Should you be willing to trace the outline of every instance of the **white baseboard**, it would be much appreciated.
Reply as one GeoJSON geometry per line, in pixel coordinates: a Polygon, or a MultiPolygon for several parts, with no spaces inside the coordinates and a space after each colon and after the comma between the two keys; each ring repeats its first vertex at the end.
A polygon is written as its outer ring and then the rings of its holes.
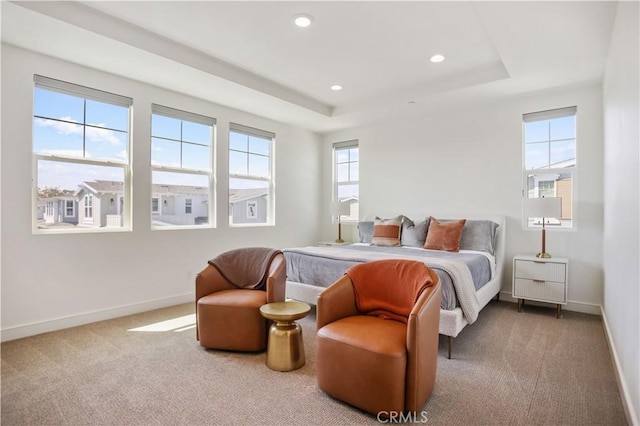
{"type": "Polygon", "coordinates": [[[636,412],[632,403],[630,393],[626,384],[619,361],[619,359],[615,345],[611,337],[608,324],[604,310],[602,308],[601,313],[603,321],[605,335],[609,348],[613,363],[614,371],[621,397],[622,402],[627,419],[629,425],[639,425],[640,423],[636,412]]]}
{"type": "MultiPolygon", "coordinates": [[[[599,316],[603,313],[600,305],[581,302],[573,301],[568,301],[567,304],[562,306],[562,310],[585,313],[599,316]]],[[[512,292],[502,291],[500,293],[500,300],[509,301],[507,302],[517,303],[517,299],[512,297],[512,292]]],[[[551,306],[555,307],[556,305],[542,302],[531,301],[527,300],[525,303],[538,306],[551,306]]]]}
{"type": "Polygon", "coordinates": [[[5,328],[0,329],[1,336],[0,341],[3,342],[63,329],[134,314],[194,301],[194,293],[190,293],[144,302],[74,315],[28,324],[5,328]]]}

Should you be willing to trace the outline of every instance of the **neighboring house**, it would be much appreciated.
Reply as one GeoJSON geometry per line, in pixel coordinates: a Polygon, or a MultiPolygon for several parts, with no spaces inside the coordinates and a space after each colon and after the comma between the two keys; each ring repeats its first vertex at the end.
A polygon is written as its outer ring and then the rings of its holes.
{"type": "Polygon", "coordinates": [[[251,188],[247,189],[229,189],[229,208],[230,224],[257,223],[266,223],[267,219],[267,204],[268,188],[251,188]]]}
{"type": "Polygon", "coordinates": [[[350,221],[357,222],[359,218],[359,196],[350,196],[345,198],[340,199],[340,202],[349,204],[349,209],[350,213],[347,215],[342,217],[342,221],[350,221]]]}
{"type": "Polygon", "coordinates": [[[157,226],[186,225],[208,224],[209,200],[209,188],[193,186],[154,184],[152,190],[152,206],[153,224],[157,226]]]}
{"type": "MultiPolygon", "coordinates": [[[[562,217],[558,219],[572,219],[572,173],[569,172],[565,173],[555,171],[547,174],[542,174],[538,173],[528,177],[528,196],[531,198],[544,197],[560,197],[562,200],[561,206],[562,212],[562,217]]],[[[551,169],[573,168],[576,162],[574,158],[558,163],[552,164],[551,169]]]]}
{"type": "MultiPolygon", "coordinates": [[[[82,182],[73,196],[57,196],[38,199],[37,219],[47,225],[67,223],[84,227],[123,227],[123,211],[124,207],[123,182],[98,180],[82,182]]],[[[152,193],[152,206],[153,224],[159,226],[206,224],[208,220],[208,189],[204,187],[153,184],[152,193]]]]}
{"type": "Polygon", "coordinates": [[[90,227],[122,227],[123,196],[123,183],[114,181],[105,181],[100,180],[96,181],[82,182],[75,194],[78,201],[78,225],[90,227]]]}
{"type": "Polygon", "coordinates": [[[78,208],[76,196],[56,196],[52,197],[39,199],[38,214],[38,219],[43,220],[45,224],[63,223],[67,223],[76,225],[78,222],[78,208]]]}

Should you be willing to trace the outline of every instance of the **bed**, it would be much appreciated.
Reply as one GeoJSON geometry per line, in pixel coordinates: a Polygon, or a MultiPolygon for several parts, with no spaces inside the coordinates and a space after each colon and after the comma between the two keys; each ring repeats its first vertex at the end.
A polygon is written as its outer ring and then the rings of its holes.
{"type": "MultiPolygon", "coordinates": [[[[287,262],[287,297],[315,305],[318,294],[341,276],[351,266],[357,263],[383,259],[398,258],[422,261],[438,274],[443,288],[443,295],[440,317],[439,333],[447,337],[448,345],[448,357],[451,358],[453,338],[457,337],[464,328],[476,320],[482,308],[488,304],[494,297],[498,298],[502,283],[502,274],[505,258],[505,218],[501,215],[487,217],[466,217],[459,253],[436,250],[425,250],[418,241],[404,243],[406,239],[402,240],[403,245],[394,247],[383,247],[372,245],[367,239],[367,232],[360,231],[360,243],[328,247],[304,247],[283,249],[287,262]]],[[[418,225],[406,217],[402,226],[403,237],[413,225],[417,230],[418,225]]],[[[359,222],[359,228],[363,228],[374,222],[359,222]]],[[[427,229],[429,217],[426,221],[427,229]]]]}

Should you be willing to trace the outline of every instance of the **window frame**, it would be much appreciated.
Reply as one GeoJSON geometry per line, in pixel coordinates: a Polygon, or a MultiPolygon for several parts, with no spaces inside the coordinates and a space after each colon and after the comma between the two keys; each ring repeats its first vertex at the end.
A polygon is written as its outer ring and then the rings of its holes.
{"type": "Polygon", "coordinates": [[[85,194],[84,198],[84,206],[83,204],[84,212],[84,216],[83,221],[86,223],[94,223],[94,198],[93,194],[85,194]]]}
{"type": "MultiPolygon", "coordinates": [[[[275,226],[275,195],[274,191],[275,185],[275,156],[276,134],[272,132],[247,126],[241,124],[229,122],[228,143],[228,153],[227,158],[229,166],[228,178],[230,187],[231,179],[237,179],[261,182],[266,182],[267,191],[266,202],[266,217],[264,222],[233,223],[233,210],[228,199],[229,211],[229,219],[228,223],[229,227],[254,227],[275,226]],[[255,137],[267,140],[269,141],[269,154],[267,163],[269,167],[268,176],[249,175],[249,167],[247,164],[247,173],[231,173],[230,158],[232,152],[239,152],[247,154],[247,161],[249,161],[249,155],[265,155],[257,153],[252,153],[248,145],[246,151],[231,149],[231,132],[250,137],[255,137]]],[[[245,206],[244,216],[248,219],[253,219],[248,215],[249,209],[248,202],[245,206]]],[[[256,210],[255,218],[259,217],[256,210]]]]}
{"type": "Polygon", "coordinates": [[[64,217],[75,217],[75,202],[72,200],[65,200],[67,199],[63,200],[64,208],[64,217]],[[69,214],[67,213],[69,208],[68,203],[70,202],[71,204],[71,214],[69,214]]]}
{"type": "MultiPolygon", "coordinates": [[[[333,159],[332,164],[333,168],[332,179],[332,202],[338,202],[339,200],[338,196],[341,186],[353,185],[357,185],[358,189],[358,206],[359,204],[359,195],[360,191],[359,178],[360,163],[359,140],[348,140],[350,141],[337,142],[333,144],[332,149],[333,159]],[[346,161],[349,165],[354,162],[358,162],[358,180],[351,180],[351,172],[349,166],[349,180],[345,181],[338,181],[338,165],[344,163],[338,163],[338,153],[342,150],[349,150],[357,147],[358,151],[358,157],[357,161],[346,161]]],[[[342,223],[357,223],[359,219],[358,217],[347,216],[340,219],[342,223]]],[[[336,221],[335,217],[331,220],[336,221]]]]}
{"type": "MultiPolygon", "coordinates": [[[[571,219],[552,220],[551,224],[556,225],[553,230],[571,231],[577,229],[576,203],[578,166],[578,113],[577,106],[566,107],[523,114],[522,119],[522,167],[523,171],[522,196],[522,225],[524,230],[533,230],[542,228],[542,221],[530,221],[524,206],[530,194],[529,181],[532,177],[536,183],[533,190],[538,198],[540,194],[539,183],[552,181],[553,185],[553,197],[558,196],[558,183],[563,175],[571,177],[571,198],[569,206],[571,213],[571,219]],[[574,151],[575,157],[572,165],[565,167],[552,167],[551,156],[547,168],[543,167],[532,169],[527,169],[526,144],[526,124],[532,122],[547,121],[568,117],[574,117],[574,129],[573,138],[575,146],[574,151]]],[[[551,139],[550,128],[548,138],[544,141],[539,141],[549,144],[549,155],[551,155],[551,143],[568,140],[571,138],[551,139]]]]}
{"type": "MultiPolygon", "coordinates": [[[[82,123],[73,123],[83,127],[83,157],[57,153],[39,153],[35,152],[33,133],[31,138],[32,148],[32,234],[39,234],[64,233],[64,234],[103,232],[131,232],[132,226],[131,156],[132,148],[132,115],[133,99],[125,96],[36,74],[34,75],[32,120],[39,119],[67,122],[54,117],[36,116],[35,111],[35,98],[36,88],[82,99],[85,105],[85,117],[82,123]],[[39,172],[38,167],[40,161],[81,165],[86,166],[97,166],[118,169],[122,169],[124,206],[122,213],[122,226],[116,227],[101,226],[97,228],[79,226],[74,228],[44,229],[39,227],[37,216],[39,172]],[[107,127],[102,127],[86,123],[86,104],[88,100],[126,108],[127,112],[126,147],[126,161],[116,161],[112,159],[91,158],[86,156],[86,128],[92,128],[114,130],[107,127]]],[[[82,223],[94,224],[94,220],[82,223]]],[[[124,131],[115,129],[120,132],[124,131]]]]}
{"type": "MultiPolygon", "coordinates": [[[[179,120],[182,122],[187,122],[209,126],[211,127],[211,138],[209,148],[209,168],[205,169],[191,168],[182,166],[172,166],[155,164],[151,162],[150,170],[151,176],[151,204],[150,208],[151,212],[151,230],[199,229],[207,229],[216,227],[216,179],[215,174],[217,119],[215,118],[191,112],[173,108],[157,104],[151,104],[150,143],[150,149],[153,150],[153,138],[159,138],[153,134],[153,115],[157,115],[179,120]],[[153,172],[163,172],[201,176],[205,176],[208,184],[208,201],[207,212],[209,220],[206,225],[199,224],[187,225],[153,225],[153,216],[161,214],[161,207],[166,200],[161,197],[153,197],[153,172]],[[153,212],[153,198],[158,198],[158,212],[153,212]]],[[[170,139],[181,144],[181,153],[183,144],[193,144],[193,142],[185,141],[182,133],[180,139],[170,139]]]]}

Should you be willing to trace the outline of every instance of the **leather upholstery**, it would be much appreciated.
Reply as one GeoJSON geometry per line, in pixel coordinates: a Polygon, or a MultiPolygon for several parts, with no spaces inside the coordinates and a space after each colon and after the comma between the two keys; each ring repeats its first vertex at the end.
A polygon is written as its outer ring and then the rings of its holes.
{"type": "Polygon", "coordinates": [[[268,275],[265,288],[260,290],[237,288],[227,281],[215,267],[209,265],[196,276],[195,286],[196,296],[196,336],[202,346],[208,348],[241,351],[261,351],[266,349],[267,344],[268,322],[259,312],[259,307],[267,303],[285,301],[286,265],[284,255],[280,252],[274,258],[269,266],[268,275]]]}
{"type": "Polygon", "coordinates": [[[409,315],[407,323],[362,314],[357,311],[353,285],[349,277],[345,275],[318,296],[316,316],[317,320],[316,365],[318,385],[327,394],[373,414],[384,412],[420,412],[433,391],[436,375],[441,288],[437,275],[431,270],[434,286],[429,287],[420,295],[409,315]]]}

